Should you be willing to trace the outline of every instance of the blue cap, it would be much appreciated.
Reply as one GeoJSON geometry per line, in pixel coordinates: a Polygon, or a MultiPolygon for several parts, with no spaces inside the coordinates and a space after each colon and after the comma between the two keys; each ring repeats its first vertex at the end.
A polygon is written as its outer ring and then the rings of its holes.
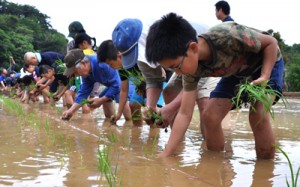
{"type": "Polygon", "coordinates": [[[120,21],[115,28],[112,34],[112,40],[114,44],[117,48],[122,54],[122,60],[123,68],[126,69],[133,67],[137,62],[138,56],[138,41],[141,35],[143,26],[141,21],[138,19],[125,19],[121,21],[120,21]]]}

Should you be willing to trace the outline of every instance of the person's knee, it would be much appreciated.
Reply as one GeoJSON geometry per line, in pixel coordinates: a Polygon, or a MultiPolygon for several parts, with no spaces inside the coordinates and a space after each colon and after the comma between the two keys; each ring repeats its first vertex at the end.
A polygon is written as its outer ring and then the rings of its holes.
{"type": "Polygon", "coordinates": [[[131,103],[129,104],[131,111],[132,115],[135,116],[142,114],[141,113],[141,106],[137,103],[131,103]]]}
{"type": "Polygon", "coordinates": [[[203,110],[201,116],[202,119],[200,120],[203,121],[204,124],[211,124],[209,123],[214,122],[214,120],[211,116],[207,110],[203,110]]]}
{"type": "Polygon", "coordinates": [[[221,122],[222,120],[220,116],[214,112],[212,112],[209,108],[208,110],[207,108],[203,110],[201,116],[201,123],[202,121],[204,126],[205,124],[205,128],[209,131],[209,130],[213,130],[217,128],[220,128],[221,126],[221,122]]]}
{"type": "Polygon", "coordinates": [[[270,119],[269,113],[267,113],[267,111],[262,107],[256,107],[255,110],[250,111],[249,114],[249,121],[252,128],[259,128],[259,124],[262,124],[270,122],[269,121],[269,117],[270,119]]]}

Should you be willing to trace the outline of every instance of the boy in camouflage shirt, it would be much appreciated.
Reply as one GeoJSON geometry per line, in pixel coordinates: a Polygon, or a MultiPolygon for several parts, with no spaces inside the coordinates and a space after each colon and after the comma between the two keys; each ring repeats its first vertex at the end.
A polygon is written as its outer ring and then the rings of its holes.
{"type": "MultiPolygon", "coordinates": [[[[184,80],[183,85],[184,89],[181,107],[173,125],[172,131],[167,146],[160,156],[164,157],[173,154],[184,135],[188,127],[192,117],[196,95],[196,91],[198,80],[202,77],[222,77],[215,90],[211,93],[209,102],[204,112],[202,119],[206,129],[205,133],[207,148],[213,151],[224,151],[224,137],[221,125],[221,121],[234,106],[231,99],[235,96],[235,86],[246,80],[251,81],[252,84],[261,84],[266,81],[271,88],[281,93],[282,87],[284,64],[275,38],[259,31],[233,22],[226,22],[211,28],[208,32],[197,37],[195,31],[188,21],[174,13],[169,13],[153,24],[149,31],[146,42],[146,57],[149,62],[158,63],[164,67],[173,69],[177,74],[183,74],[184,80]]],[[[252,105],[256,109],[249,112],[249,120],[255,139],[255,145],[257,158],[267,159],[274,158],[275,150],[274,146],[275,140],[271,125],[271,120],[270,115],[265,112],[262,103],[257,102],[252,105]]],[[[271,97],[275,102],[280,98],[271,97]]]]}

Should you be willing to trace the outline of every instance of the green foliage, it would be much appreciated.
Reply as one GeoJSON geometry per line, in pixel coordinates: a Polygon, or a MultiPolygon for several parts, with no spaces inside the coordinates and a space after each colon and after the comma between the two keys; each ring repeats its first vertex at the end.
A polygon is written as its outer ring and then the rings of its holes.
{"type": "Polygon", "coordinates": [[[16,62],[16,70],[19,70],[22,66],[24,53],[28,51],[38,52],[49,51],[55,51],[64,54],[66,53],[67,39],[63,34],[59,33],[50,25],[48,21],[49,17],[38,10],[34,7],[27,5],[21,5],[0,0],[0,52],[0,66],[5,68],[9,67],[9,56],[13,56],[16,62]]]}
{"type": "Polygon", "coordinates": [[[293,62],[286,66],[286,79],[289,91],[300,91],[300,55],[296,55],[293,59],[293,62]]]}

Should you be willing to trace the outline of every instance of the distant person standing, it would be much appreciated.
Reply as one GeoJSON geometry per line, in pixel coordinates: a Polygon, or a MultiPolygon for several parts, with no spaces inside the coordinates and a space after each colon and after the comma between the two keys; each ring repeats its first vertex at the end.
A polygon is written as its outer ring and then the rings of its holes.
{"type": "Polygon", "coordinates": [[[229,6],[228,2],[221,0],[223,1],[218,1],[215,5],[216,9],[216,13],[215,13],[218,20],[219,20],[223,21],[221,22],[234,21],[230,15],[230,4],[229,6]]]}
{"type": "Polygon", "coordinates": [[[71,37],[72,38],[71,42],[70,40],[67,47],[67,51],[71,50],[72,49],[76,48],[75,45],[75,39],[77,34],[82,33],[86,33],[86,32],[82,24],[78,21],[72,21],[74,22],[70,23],[68,28],[69,32],[68,37],[71,37]]]}

